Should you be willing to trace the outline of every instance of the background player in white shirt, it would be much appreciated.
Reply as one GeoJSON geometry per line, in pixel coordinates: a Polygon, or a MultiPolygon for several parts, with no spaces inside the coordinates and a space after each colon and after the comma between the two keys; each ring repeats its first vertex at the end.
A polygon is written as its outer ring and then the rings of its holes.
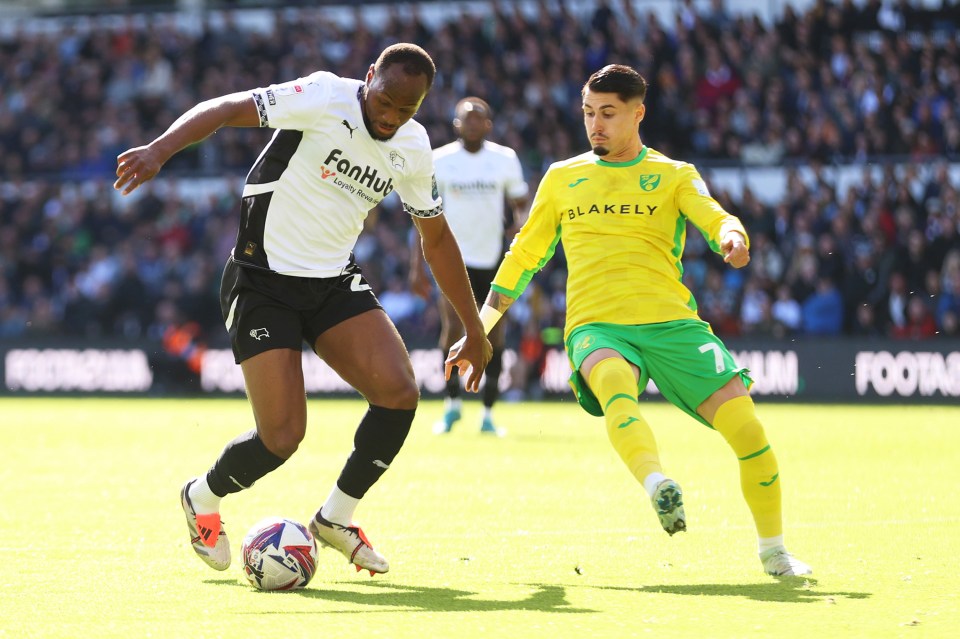
{"type": "Polygon", "coordinates": [[[310,528],[320,544],[335,547],[360,569],[385,573],[389,566],[351,519],[358,502],[391,464],[408,434],[419,399],[419,389],[404,343],[367,284],[351,253],[367,213],[395,188],[421,234],[422,250],[442,289],[466,327],[470,351],[454,362],[467,374],[467,389],[476,390],[491,354],[460,252],[447,224],[435,182],[430,144],[425,129],[412,119],[429,90],[435,74],[435,64],[421,47],[402,43],[385,48],[362,82],[321,72],[294,81],[212,99],[189,109],[152,143],[120,154],[115,187],[126,195],[155,176],[165,162],[180,149],[200,141],[224,126],[275,128],[275,134],[249,172],[241,201],[238,239],[224,273],[220,303],[237,362],[241,365],[257,428],[230,441],[207,473],[186,483],[180,494],[194,550],[211,567],[224,571],[230,564],[230,548],[219,514],[221,497],[244,489],[285,462],[296,451],[306,432],[306,405],[302,366],[303,340],[370,403],[357,430],[353,450],[326,502],[311,519],[310,528]]]}
{"type": "MultiPolygon", "coordinates": [[[[482,296],[489,288],[504,253],[505,230],[508,241],[524,223],[528,190],[516,151],[485,139],[493,128],[491,108],[479,97],[466,97],[457,103],[453,123],[458,139],[433,151],[437,181],[447,217],[461,251],[475,295],[482,296]],[[505,229],[505,202],[511,206],[512,227],[505,229]]],[[[487,368],[483,397],[484,409],[480,432],[502,435],[504,431],[493,424],[492,408],[498,396],[498,380],[501,372],[504,343],[504,327],[502,322],[488,335],[495,351],[487,368]]],[[[447,380],[444,417],[433,427],[437,434],[448,433],[462,414],[459,377],[454,371],[447,380]]],[[[445,353],[463,334],[454,309],[447,300],[440,297],[439,304],[441,324],[440,346],[445,353]]],[[[411,282],[412,290],[425,299],[430,298],[431,288],[422,255],[412,250],[411,282]]],[[[478,306],[483,298],[477,297],[478,306]]]]}

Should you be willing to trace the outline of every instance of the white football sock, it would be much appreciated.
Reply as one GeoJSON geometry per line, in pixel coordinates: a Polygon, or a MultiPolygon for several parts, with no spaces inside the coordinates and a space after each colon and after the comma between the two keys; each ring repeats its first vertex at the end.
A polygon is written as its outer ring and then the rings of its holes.
{"type": "Polygon", "coordinates": [[[211,490],[207,482],[205,474],[192,483],[188,491],[189,496],[195,512],[198,514],[210,514],[219,512],[221,497],[214,494],[211,490]]]}
{"type": "Polygon", "coordinates": [[[462,404],[462,399],[459,397],[454,398],[446,397],[444,403],[445,411],[454,410],[461,410],[462,404]]]}
{"type": "Polygon", "coordinates": [[[483,420],[488,420],[492,421],[492,407],[484,407],[483,412],[483,420]]]}
{"type": "Polygon", "coordinates": [[[782,547],[784,544],[784,538],[782,534],[775,537],[764,538],[762,537],[758,539],[758,552],[761,554],[766,551],[776,547],[782,547]]]}
{"type": "Polygon", "coordinates": [[[662,473],[657,472],[653,472],[646,477],[643,482],[644,487],[648,494],[648,496],[652,498],[658,484],[666,478],[662,473]]]}
{"type": "Polygon", "coordinates": [[[350,496],[343,492],[335,485],[322,508],[320,512],[322,517],[331,522],[339,524],[343,526],[350,526],[353,522],[353,516],[356,508],[360,500],[350,496]]]}

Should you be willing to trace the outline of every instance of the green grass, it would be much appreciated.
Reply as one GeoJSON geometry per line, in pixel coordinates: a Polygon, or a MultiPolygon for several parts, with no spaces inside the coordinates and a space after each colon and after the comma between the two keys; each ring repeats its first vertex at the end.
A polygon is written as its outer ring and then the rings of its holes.
{"type": "MultiPolygon", "coordinates": [[[[671,538],[662,532],[644,495],[608,445],[601,422],[568,403],[499,405],[498,420],[511,431],[503,441],[478,436],[479,405],[471,401],[453,434],[434,438],[429,429],[442,410],[439,402],[424,402],[406,446],[382,481],[363,500],[356,517],[391,563],[391,573],[373,578],[353,571],[338,554],[322,550],[317,575],[306,591],[262,594],[247,585],[236,564],[223,574],[210,570],[191,552],[177,494],[184,480],[207,469],[227,441],[253,423],[244,400],[115,400],[85,399],[0,399],[0,434],[6,454],[0,469],[0,637],[201,637],[385,637],[389,638],[566,637],[954,637],[960,624],[960,408],[760,405],[759,414],[777,451],[783,478],[788,548],[815,568],[816,578],[778,581],[763,574],[755,554],[755,536],[738,486],[736,461],[720,438],[665,403],[643,404],[658,437],[666,470],[684,487],[689,531],[671,538]]],[[[348,452],[364,405],[351,401],[311,401],[307,439],[292,460],[249,490],[224,500],[223,513],[236,555],[247,527],[267,515],[282,515],[305,521],[325,498],[348,452]]]]}

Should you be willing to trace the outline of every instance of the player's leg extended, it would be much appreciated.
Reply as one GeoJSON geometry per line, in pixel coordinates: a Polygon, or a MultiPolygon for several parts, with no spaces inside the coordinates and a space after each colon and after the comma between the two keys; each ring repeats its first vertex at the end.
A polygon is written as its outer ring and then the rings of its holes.
{"type": "Polygon", "coordinates": [[[389,467],[402,446],[411,426],[419,399],[419,390],[407,351],[396,329],[381,308],[351,317],[321,334],[315,342],[316,352],[346,381],[367,399],[369,407],[356,431],[353,450],[327,500],[310,525],[321,542],[342,552],[353,563],[372,572],[387,572],[388,565],[385,559],[374,550],[359,528],[352,521],[354,510],[367,491],[389,467]]]}
{"type": "Polygon", "coordinates": [[[680,489],[673,481],[665,478],[662,472],[654,434],[640,413],[637,399],[639,375],[635,366],[625,360],[615,350],[603,348],[593,352],[583,361],[580,370],[603,409],[607,433],[612,445],[633,475],[644,487],[653,500],[662,526],[671,534],[685,529],[685,519],[680,489]]]}
{"type": "MultiPolygon", "coordinates": [[[[435,434],[449,433],[456,422],[461,419],[462,413],[461,387],[459,370],[454,366],[445,387],[444,412],[442,419],[435,424],[433,428],[435,434]]],[[[441,295],[438,304],[441,328],[439,343],[443,357],[441,361],[441,367],[449,349],[463,334],[462,326],[454,308],[446,298],[441,295]]]]}
{"type": "Polygon", "coordinates": [[[655,439],[652,431],[639,412],[637,386],[639,376],[634,367],[613,350],[600,349],[589,355],[581,367],[581,371],[603,409],[608,435],[615,449],[634,476],[642,483],[649,474],[662,472],[655,439]]]}
{"type": "Polygon", "coordinates": [[[739,460],[741,486],[744,497],[753,516],[759,537],[759,552],[767,570],[773,574],[809,574],[809,567],[785,552],[783,540],[781,485],[777,460],[765,434],[762,424],[756,416],[754,404],[738,374],[698,408],[698,413],[712,425],[726,439],[739,460]]]}

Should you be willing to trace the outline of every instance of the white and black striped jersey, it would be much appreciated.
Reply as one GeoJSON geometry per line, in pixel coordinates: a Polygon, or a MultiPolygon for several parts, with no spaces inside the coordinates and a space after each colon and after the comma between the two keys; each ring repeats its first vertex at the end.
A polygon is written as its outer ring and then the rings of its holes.
{"type": "Polygon", "coordinates": [[[526,195],[528,190],[516,152],[508,147],[484,140],[481,150],[468,152],[459,139],[434,150],[434,160],[438,185],[448,223],[456,238],[466,265],[473,268],[492,269],[498,265],[503,255],[504,214],[505,196],[514,199],[526,195]]]}
{"type": "Polygon", "coordinates": [[[406,211],[413,216],[430,217],[442,214],[442,204],[436,185],[430,143],[424,127],[411,119],[398,129],[392,139],[381,141],[371,138],[364,124],[360,97],[363,81],[342,78],[327,72],[317,72],[297,80],[254,90],[251,94],[260,115],[260,126],[278,129],[247,175],[242,199],[240,227],[232,258],[239,263],[299,277],[334,277],[346,266],[368,212],[395,189],[406,211]]]}

